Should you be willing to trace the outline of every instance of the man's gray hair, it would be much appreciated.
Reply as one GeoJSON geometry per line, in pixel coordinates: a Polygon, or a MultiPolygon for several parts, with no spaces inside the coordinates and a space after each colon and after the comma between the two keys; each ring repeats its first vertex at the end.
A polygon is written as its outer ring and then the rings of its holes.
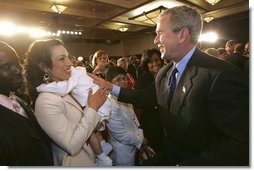
{"type": "Polygon", "coordinates": [[[201,15],[197,10],[185,5],[183,6],[179,6],[168,9],[162,12],[159,17],[167,15],[170,15],[170,23],[168,23],[174,32],[178,32],[179,31],[183,28],[185,27],[189,29],[190,34],[191,42],[196,44],[200,35],[203,25],[203,23],[201,15]]]}

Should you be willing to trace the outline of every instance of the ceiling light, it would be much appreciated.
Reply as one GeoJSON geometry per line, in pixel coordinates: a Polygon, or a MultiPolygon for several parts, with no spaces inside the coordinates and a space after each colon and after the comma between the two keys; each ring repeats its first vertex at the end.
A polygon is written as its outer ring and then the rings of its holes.
{"type": "Polygon", "coordinates": [[[156,23],[157,18],[162,11],[166,9],[168,9],[163,6],[159,6],[159,7],[146,12],[143,12],[142,14],[135,16],[131,18],[129,18],[129,20],[133,20],[135,21],[142,22],[150,24],[155,25],[156,23]]]}
{"type": "Polygon", "coordinates": [[[64,10],[68,8],[68,7],[64,5],[54,4],[50,7],[51,9],[52,10],[57,13],[61,14],[64,10]]]}
{"type": "Polygon", "coordinates": [[[83,61],[83,57],[81,56],[80,56],[76,59],[79,61],[83,61]]]}
{"type": "Polygon", "coordinates": [[[204,0],[207,2],[212,5],[218,4],[217,3],[221,0],[204,0]]]}
{"type": "Polygon", "coordinates": [[[217,33],[213,32],[207,32],[209,33],[205,33],[201,34],[198,40],[200,42],[208,42],[213,43],[217,41],[218,37],[217,33]]]}
{"type": "Polygon", "coordinates": [[[118,29],[118,30],[122,32],[126,32],[128,29],[128,27],[127,26],[123,26],[118,29]]]}
{"type": "Polygon", "coordinates": [[[214,17],[213,16],[209,16],[202,19],[204,20],[204,21],[208,23],[214,19],[214,17]]]}

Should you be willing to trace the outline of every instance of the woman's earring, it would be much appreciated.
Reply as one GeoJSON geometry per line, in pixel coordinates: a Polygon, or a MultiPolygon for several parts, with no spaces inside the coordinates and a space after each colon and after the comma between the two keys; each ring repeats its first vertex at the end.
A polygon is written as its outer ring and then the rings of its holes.
{"type": "Polygon", "coordinates": [[[45,73],[43,76],[43,81],[47,83],[49,83],[49,82],[51,79],[51,77],[49,73],[45,73]]]}

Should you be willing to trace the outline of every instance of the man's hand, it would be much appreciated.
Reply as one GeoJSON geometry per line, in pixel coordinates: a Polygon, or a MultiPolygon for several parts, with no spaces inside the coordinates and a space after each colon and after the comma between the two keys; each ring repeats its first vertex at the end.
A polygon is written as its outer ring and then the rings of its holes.
{"type": "Polygon", "coordinates": [[[141,147],[140,151],[141,159],[143,158],[143,154],[145,153],[147,157],[148,157],[152,158],[156,153],[149,145],[148,147],[148,142],[147,138],[144,137],[141,147]]]}
{"type": "Polygon", "coordinates": [[[108,81],[105,80],[95,75],[96,74],[87,73],[88,75],[89,76],[95,80],[93,82],[101,87],[101,88],[106,89],[110,91],[112,90],[113,86],[113,84],[108,81]]]}

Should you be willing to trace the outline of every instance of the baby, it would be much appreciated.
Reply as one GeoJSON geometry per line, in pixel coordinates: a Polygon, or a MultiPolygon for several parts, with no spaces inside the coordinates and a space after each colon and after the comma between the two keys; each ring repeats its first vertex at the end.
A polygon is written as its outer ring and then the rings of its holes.
{"type": "MultiPolygon", "coordinates": [[[[57,94],[61,96],[64,96],[70,93],[72,94],[72,95],[82,107],[88,106],[87,105],[87,101],[89,89],[91,89],[94,93],[98,88],[99,90],[99,86],[93,83],[93,79],[87,75],[86,70],[84,67],[71,67],[71,77],[67,80],[65,81],[53,82],[46,84],[41,84],[41,85],[37,87],[37,91],[40,92],[48,92],[57,94]]],[[[91,135],[89,139],[89,143],[91,147],[96,155],[97,158],[95,164],[98,166],[112,166],[112,160],[106,155],[112,150],[112,146],[104,141],[102,137],[98,131],[98,130],[102,131],[105,127],[101,127],[93,133],[91,135]]],[[[98,111],[98,113],[100,116],[100,123],[104,123],[104,121],[109,119],[110,117],[111,112],[112,108],[112,105],[109,98],[108,98],[98,111]]]]}

